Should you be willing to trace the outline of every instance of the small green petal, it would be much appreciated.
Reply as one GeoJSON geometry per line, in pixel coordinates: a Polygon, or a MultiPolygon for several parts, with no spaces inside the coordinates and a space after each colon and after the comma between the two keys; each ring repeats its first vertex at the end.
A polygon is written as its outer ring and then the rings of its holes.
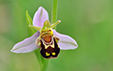
{"type": "Polygon", "coordinates": [[[57,27],[55,26],[61,22],[59,19],[58,21],[51,25],[50,28],[52,28],[57,27]]]}

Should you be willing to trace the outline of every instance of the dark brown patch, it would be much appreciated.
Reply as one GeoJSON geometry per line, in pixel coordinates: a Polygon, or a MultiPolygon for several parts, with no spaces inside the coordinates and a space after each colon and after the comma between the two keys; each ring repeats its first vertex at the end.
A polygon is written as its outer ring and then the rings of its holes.
{"type": "Polygon", "coordinates": [[[54,43],[54,48],[53,48],[50,46],[49,45],[47,49],[45,49],[45,47],[42,41],[41,42],[41,47],[42,47],[40,51],[41,55],[45,58],[49,58],[53,57],[53,58],[58,56],[59,52],[60,52],[60,48],[59,48],[57,43],[56,42],[54,38],[53,37],[54,43]],[[48,56],[47,57],[46,52],[49,53],[51,54],[48,56]],[[53,51],[55,54],[56,55],[52,55],[53,51]]]}

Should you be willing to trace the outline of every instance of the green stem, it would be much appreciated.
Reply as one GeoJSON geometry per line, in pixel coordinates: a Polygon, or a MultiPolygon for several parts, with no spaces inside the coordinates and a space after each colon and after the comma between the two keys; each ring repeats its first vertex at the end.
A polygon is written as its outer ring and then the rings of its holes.
{"type": "Polygon", "coordinates": [[[40,51],[39,49],[38,49],[34,51],[40,65],[41,70],[39,71],[46,71],[49,60],[47,59],[45,59],[41,56],[40,51]]]}
{"type": "Polygon", "coordinates": [[[40,67],[40,69],[43,65],[43,61],[41,57],[39,49],[37,49],[34,51],[39,63],[40,67]]]}
{"type": "Polygon", "coordinates": [[[56,22],[57,20],[57,9],[58,5],[57,7],[58,1],[59,0],[53,0],[53,2],[52,13],[51,22],[52,24],[56,22]]]}
{"type": "Polygon", "coordinates": [[[48,59],[44,59],[44,63],[41,69],[41,71],[46,71],[46,68],[47,70],[49,60],[48,59]]]}

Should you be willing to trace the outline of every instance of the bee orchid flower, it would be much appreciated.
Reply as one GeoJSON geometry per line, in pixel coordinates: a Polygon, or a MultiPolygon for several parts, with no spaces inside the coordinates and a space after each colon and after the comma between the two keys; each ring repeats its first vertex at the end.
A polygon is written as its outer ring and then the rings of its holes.
{"type": "Polygon", "coordinates": [[[48,13],[43,7],[39,7],[39,8],[36,12],[33,19],[33,25],[29,25],[29,27],[31,27],[37,30],[37,32],[30,37],[14,45],[14,46],[11,51],[15,53],[26,53],[31,52],[37,49],[38,48],[40,48],[40,52],[43,57],[46,58],[52,58],[57,57],[60,51],[60,50],[64,50],[75,49],[78,47],[77,42],[72,38],[70,36],[58,33],[56,30],[52,29],[53,28],[59,23],[62,21],[58,20],[56,23],[52,24],[49,22],[49,18],[48,13]]]}

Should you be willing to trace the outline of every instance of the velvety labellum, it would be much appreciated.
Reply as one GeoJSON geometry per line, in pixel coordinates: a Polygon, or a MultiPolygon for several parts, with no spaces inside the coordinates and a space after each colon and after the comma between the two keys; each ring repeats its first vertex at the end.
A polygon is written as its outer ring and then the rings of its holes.
{"type": "Polygon", "coordinates": [[[41,55],[45,58],[53,58],[57,57],[60,51],[60,49],[55,39],[56,38],[51,37],[51,41],[49,42],[48,43],[46,39],[46,42],[44,39],[40,40],[41,44],[40,47],[41,45],[41,50],[40,51],[41,55]],[[48,46],[48,44],[49,44],[49,45],[48,46]]]}

